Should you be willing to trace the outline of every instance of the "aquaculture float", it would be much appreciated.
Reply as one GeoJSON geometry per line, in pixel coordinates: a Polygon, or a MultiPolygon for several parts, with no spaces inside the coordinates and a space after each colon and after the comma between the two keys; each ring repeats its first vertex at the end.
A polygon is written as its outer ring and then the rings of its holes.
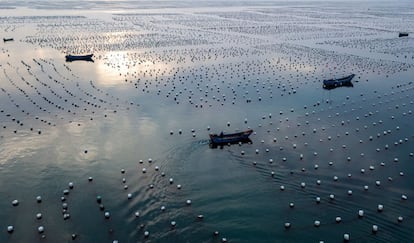
{"type": "Polygon", "coordinates": [[[326,89],[333,89],[335,88],[344,86],[349,87],[353,87],[353,85],[351,81],[354,78],[355,74],[351,74],[351,75],[338,79],[334,79],[324,80],[323,83],[323,88],[326,89]]]}
{"type": "Polygon", "coordinates": [[[218,145],[233,143],[242,142],[250,139],[249,138],[249,137],[253,131],[254,130],[250,129],[245,131],[234,133],[229,134],[225,134],[222,132],[219,134],[210,134],[210,140],[211,144],[218,145]]]}

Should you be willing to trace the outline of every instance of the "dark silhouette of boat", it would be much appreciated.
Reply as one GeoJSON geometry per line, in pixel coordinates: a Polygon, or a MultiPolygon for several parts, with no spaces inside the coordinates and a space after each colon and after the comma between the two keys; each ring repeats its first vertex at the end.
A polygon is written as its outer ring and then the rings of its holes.
{"type": "Polygon", "coordinates": [[[12,38],[3,38],[4,43],[5,42],[14,41],[14,39],[12,38]]]}
{"type": "Polygon", "coordinates": [[[94,62],[93,58],[92,60],[93,54],[89,54],[87,55],[66,55],[65,57],[67,62],[78,61],[87,61],[94,62]]]}
{"type": "Polygon", "coordinates": [[[210,134],[210,140],[211,144],[218,145],[228,144],[232,144],[240,142],[244,142],[250,140],[249,137],[253,131],[254,130],[250,129],[245,131],[235,133],[227,134],[223,134],[223,132],[222,132],[219,134],[210,134]]]}
{"type": "Polygon", "coordinates": [[[323,88],[326,89],[333,89],[339,87],[353,87],[353,85],[351,81],[354,78],[355,74],[354,74],[349,75],[349,76],[338,79],[334,79],[324,80],[323,83],[323,88]]]}
{"type": "Polygon", "coordinates": [[[407,32],[400,32],[399,35],[399,37],[406,37],[410,34],[407,32]]]}

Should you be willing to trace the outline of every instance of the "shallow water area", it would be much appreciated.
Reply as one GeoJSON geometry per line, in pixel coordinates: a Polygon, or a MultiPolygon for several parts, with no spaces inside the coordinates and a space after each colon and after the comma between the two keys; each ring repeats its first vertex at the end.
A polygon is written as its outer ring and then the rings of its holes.
{"type": "Polygon", "coordinates": [[[414,238],[413,213],[414,127],[412,123],[414,103],[414,50],[412,39],[414,17],[412,2],[344,4],[329,2],[201,2],[196,5],[190,2],[84,1],[69,6],[65,1],[39,1],[30,7],[23,1],[1,3],[0,31],[2,38],[14,38],[0,44],[0,242],[182,242],[343,242],[347,233],[354,242],[408,242],[414,238]],[[209,133],[229,133],[252,129],[251,142],[219,146],[209,146],[209,133]],[[355,73],[352,87],[340,87],[329,90],[323,88],[323,80],[344,77],[355,73]],[[93,61],[64,61],[67,54],[79,55],[93,54],[93,61]],[[410,32],[408,37],[398,37],[398,32],[410,32]]]}

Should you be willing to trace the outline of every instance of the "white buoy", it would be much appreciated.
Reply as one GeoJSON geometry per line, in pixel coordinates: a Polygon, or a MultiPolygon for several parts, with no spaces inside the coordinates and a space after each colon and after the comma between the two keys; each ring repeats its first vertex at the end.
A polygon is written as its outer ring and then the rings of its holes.
{"type": "Polygon", "coordinates": [[[12,233],[14,230],[14,226],[10,225],[8,226],[7,227],[7,231],[8,233],[12,233]]]}
{"type": "Polygon", "coordinates": [[[90,181],[93,181],[93,177],[89,177],[88,180],[88,181],[92,182],[90,181]]]}
{"type": "Polygon", "coordinates": [[[397,219],[398,222],[402,222],[403,221],[403,217],[401,216],[400,215],[397,219]]]}
{"type": "Polygon", "coordinates": [[[378,226],[377,225],[373,225],[372,228],[372,232],[375,233],[378,231],[378,226]]]}
{"type": "Polygon", "coordinates": [[[170,225],[173,227],[177,226],[176,225],[176,221],[171,221],[170,225]]]}
{"type": "Polygon", "coordinates": [[[336,223],[340,223],[342,221],[341,216],[340,218],[339,216],[335,218],[336,223]]]}
{"type": "Polygon", "coordinates": [[[321,223],[319,222],[321,221],[315,220],[314,222],[314,226],[317,227],[319,227],[321,223]]]}
{"type": "Polygon", "coordinates": [[[192,201],[189,199],[185,201],[187,202],[186,203],[187,205],[191,205],[192,201]]]}
{"type": "Polygon", "coordinates": [[[73,182],[69,182],[68,185],[70,189],[73,189],[74,187],[74,183],[73,182]]]}
{"type": "Polygon", "coordinates": [[[294,203],[292,201],[290,204],[289,202],[289,207],[292,208],[294,207],[294,203]]]}
{"type": "Polygon", "coordinates": [[[350,235],[346,233],[346,234],[343,235],[344,242],[345,241],[349,241],[350,239],[350,235]]]}
{"type": "Polygon", "coordinates": [[[301,182],[301,184],[300,184],[302,188],[305,188],[306,187],[306,183],[305,182],[301,182]]]}
{"type": "Polygon", "coordinates": [[[380,212],[382,212],[384,208],[385,207],[381,204],[380,203],[377,207],[377,210],[380,212]]]}
{"type": "Polygon", "coordinates": [[[285,186],[281,185],[280,188],[281,191],[284,191],[285,190],[285,186]]]}
{"type": "Polygon", "coordinates": [[[331,200],[334,200],[335,198],[334,194],[330,194],[329,197],[331,200]]]}
{"type": "Polygon", "coordinates": [[[104,215],[106,219],[109,219],[110,217],[110,213],[109,212],[105,212],[104,215]]]}
{"type": "Polygon", "coordinates": [[[363,217],[364,215],[364,211],[363,210],[359,210],[358,213],[358,217],[363,217]]]}
{"type": "Polygon", "coordinates": [[[37,202],[40,203],[42,202],[42,197],[41,196],[37,196],[36,199],[37,202]]]}
{"type": "Polygon", "coordinates": [[[139,217],[140,216],[140,212],[138,211],[135,212],[135,217],[139,217]]]}
{"type": "Polygon", "coordinates": [[[44,226],[39,226],[38,229],[38,233],[43,233],[45,229],[44,230],[44,226]]]}
{"type": "Polygon", "coordinates": [[[144,234],[145,239],[146,238],[149,237],[150,234],[149,231],[145,231],[144,234]]]}
{"type": "Polygon", "coordinates": [[[287,222],[284,224],[285,229],[286,228],[287,229],[291,227],[291,223],[287,222]]]}
{"type": "Polygon", "coordinates": [[[321,201],[321,198],[320,197],[316,197],[316,202],[318,205],[321,201]]]}
{"type": "Polygon", "coordinates": [[[16,198],[15,200],[12,201],[12,205],[14,206],[18,206],[19,202],[16,198]]]}
{"type": "Polygon", "coordinates": [[[132,194],[130,192],[127,196],[128,199],[131,199],[132,198],[132,194]]]}
{"type": "Polygon", "coordinates": [[[160,210],[161,208],[161,211],[165,211],[166,209],[166,207],[165,206],[161,206],[160,210]]]}
{"type": "Polygon", "coordinates": [[[348,195],[352,195],[353,194],[352,190],[348,190],[348,193],[347,191],[348,195]]]}
{"type": "Polygon", "coordinates": [[[142,171],[142,173],[146,173],[146,168],[143,168],[142,171]]]}
{"type": "Polygon", "coordinates": [[[42,214],[41,213],[37,213],[36,215],[36,219],[41,219],[42,218],[42,214]]]}
{"type": "Polygon", "coordinates": [[[172,184],[173,184],[174,181],[173,178],[169,178],[169,183],[172,184]]]}
{"type": "Polygon", "coordinates": [[[407,196],[403,194],[402,197],[401,195],[402,200],[407,200],[409,198],[407,196]]]}

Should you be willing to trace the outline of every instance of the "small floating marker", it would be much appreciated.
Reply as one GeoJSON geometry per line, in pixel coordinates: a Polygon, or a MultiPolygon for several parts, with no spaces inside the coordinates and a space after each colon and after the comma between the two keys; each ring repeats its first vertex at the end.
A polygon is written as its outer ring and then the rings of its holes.
{"type": "Polygon", "coordinates": [[[128,185],[124,185],[124,190],[127,190],[128,189],[128,185]]]}
{"type": "Polygon", "coordinates": [[[70,189],[73,189],[74,187],[74,183],[73,182],[69,182],[68,185],[70,189]]]}
{"type": "Polygon", "coordinates": [[[289,207],[292,208],[294,207],[294,203],[292,201],[290,204],[289,202],[289,207]]]}
{"type": "Polygon", "coordinates": [[[152,158],[149,158],[148,161],[148,163],[152,163],[153,162],[152,158]]]}
{"type": "Polygon", "coordinates": [[[121,173],[124,174],[125,174],[125,169],[121,169],[121,173]]]}
{"type": "Polygon", "coordinates": [[[136,216],[134,217],[140,217],[140,212],[138,211],[136,211],[134,215],[136,216]]]}
{"type": "Polygon", "coordinates": [[[155,166],[155,170],[158,171],[159,171],[159,166],[155,166]]]}
{"type": "Polygon", "coordinates": [[[227,126],[229,127],[230,126],[230,122],[227,122],[227,126]]]}
{"type": "Polygon", "coordinates": [[[12,203],[13,206],[18,206],[19,202],[18,200],[13,200],[12,203]]]}
{"type": "Polygon", "coordinates": [[[291,223],[288,222],[284,223],[284,225],[285,229],[289,229],[291,227],[291,223]]]}
{"type": "Polygon", "coordinates": [[[189,199],[185,201],[187,202],[186,203],[187,205],[191,205],[192,201],[189,199]]]}
{"type": "Polygon", "coordinates": [[[320,197],[316,197],[316,199],[315,199],[317,204],[319,204],[321,200],[321,198],[320,197]]]}
{"type": "Polygon", "coordinates": [[[334,194],[330,194],[329,197],[331,200],[334,200],[335,198],[334,194]]]}
{"type": "Polygon", "coordinates": [[[275,173],[274,171],[271,171],[271,176],[274,177],[275,173]]]}
{"type": "Polygon", "coordinates": [[[180,128],[178,131],[179,134],[182,134],[182,130],[180,128]]]}
{"type": "Polygon", "coordinates": [[[280,188],[281,191],[284,191],[285,190],[285,186],[281,185],[280,188]]]}
{"type": "Polygon", "coordinates": [[[125,183],[126,183],[126,178],[122,178],[122,182],[125,183]]]}
{"type": "Polygon", "coordinates": [[[380,212],[382,212],[384,208],[385,207],[381,204],[380,203],[377,207],[377,211],[380,212]]]}
{"type": "Polygon", "coordinates": [[[105,212],[104,215],[106,219],[109,219],[110,217],[110,213],[109,212],[105,212]]]}
{"type": "Polygon", "coordinates": [[[161,206],[160,210],[161,208],[161,211],[165,211],[166,209],[166,207],[165,206],[161,206]]]}
{"type": "Polygon", "coordinates": [[[255,153],[258,154],[259,152],[258,148],[257,150],[256,148],[255,153]]]}
{"type": "Polygon", "coordinates": [[[351,195],[353,194],[352,190],[348,190],[347,194],[348,192],[348,195],[352,196],[351,195]]]}
{"type": "Polygon", "coordinates": [[[70,194],[69,193],[69,190],[65,189],[64,191],[63,189],[63,194],[66,195],[70,194]]]}
{"type": "MultiPolygon", "coordinates": [[[[72,234],[71,236],[72,240],[75,240],[77,238],[77,234],[72,234]]],[[[114,240],[114,242],[115,242],[115,241],[114,240]]]]}
{"type": "Polygon", "coordinates": [[[375,182],[376,186],[380,186],[381,184],[382,183],[378,180],[375,182]]]}
{"type": "Polygon", "coordinates": [[[92,182],[90,181],[93,181],[93,177],[89,177],[88,180],[88,181],[92,182]]]}
{"type": "Polygon", "coordinates": [[[364,189],[366,192],[369,188],[369,186],[368,185],[364,185],[364,189]]]}
{"type": "Polygon", "coordinates": [[[171,227],[175,227],[176,225],[176,221],[171,221],[170,223],[171,227]]]}
{"type": "Polygon", "coordinates": [[[41,213],[37,213],[36,215],[36,219],[41,219],[42,218],[42,214],[41,213]]]}
{"type": "Polygon", "coordinates": [[[342,221],[341,217],[336,217],[335,219],[336,223],[340,223],[342,221]]]}
{"type": "Polygon", "coordinates": [[[373,233],[377,233],[378,231],[378,226],[377,225],[373,225],[372,227],[372,231],[373,233]]]}
{"type": "Polygon", "coordinates": [[[219,231],[217,231],[213,232],[214,237],[215,236],[218,236],[219,235],[219,231]]]}
{"type": "Polygon", "coordinates": [[[179,183],[177,186],[177,189],[181,189],[182,187],[179,183]]]}
{"type": "Polygon", "coordinates": [[[132,194],[130,192],[127,196],[128,199],[131,199],[132,198],[132,194]]]}
{"type": "Polygon", "coordinates": [[[204,219],[204,215],[200,214],[197,216],[197,219],[201,220],[204,219]]]}
{"type": "Polygon", "coordinates": [[[394,158],[394,162],[398,162],[400,160],[398,158],[394,158]]]}
{"type": "Polygon", "coordinates": [[[403,221],[403,217],[401,216],[400,215],[397,219],[398,222],[402,222],[403,221]]]}
{"type": "Polygon", "coordinates": [[[346,234],[343,235],[344,242],[345,241],[347,242],[350,241],[350,235],[346,233],[346,234]]]}
{"type": "Polygon", "coordinates": [[[319,227],[321,223],[319,222],[321,221],[315,220],[314,222],[314,226],[317,227],[319,227]]]}
{"type": "Polygon", "coordinates": [[[321,183],[321,180],[317,180],[316,183],[318,185],[322,184],[321,183]]]}
{"type": "Polygon", "coordinates": [[[8,233],[12,233],[14,230],[14,226],[10,225],[8,226],[7,227],[7,231],[8,233]]]}
{"type": "Polygon", "coordinates": [[[42,202],[42,197],[41,196],[37,196],[36,199],[37,202],[40,203],[42,202]]]}
{"type": "Polygon", "coordinates": [[[337,178],[339,177],[335,176],[333,178],[334,181],[337,181],[339,179],[337,178]]]}
{"type": "Polygon", "coordinates": [[[143,160],[139,160],[139,163],[142,164],[143,162],[143,160]]]}
{"type": "Polygon", "coordinates": [[[171,130],[170,131],[170,135],[173,135],[174,132],[171,130]]]}
{"type": "Polygon", "coordinates": [[[244,155],[245,153],[246,152],[242,150],[241,153],[241,155],[244,155]]]}
{"type": "Polygon", "coordinates": [[[146,173],[146,168],[143,168],[142,171],[142,173],[146,173]]]}
{"type": "Polygon", "coordinates": [[[407,196],[403,194],[401,197],[402,200],[407,200],[409,198],[407,196]]]}
{"type": "Polygon", "coordinates": [[[44,230],[44,226],[39,226],[38,229],[38,233],[43,233],[45,229],[44,230]]]}
{"type": "Polygon", "coordinates": [[[174,181],[173,178],[169,178],[169,183],[172,184],[173,184],[174,181]]]}
{"type": "Polygon", "coordinates": [[[150,234],[149,231],[145,231],[144,233],[144,237],[147,238],[148,238],[150,234]]]}
{"type": "Polygon", "coordinates": [[[102,201],[102,197],[98,195],[96,198],[97,203],[101,203],[102,201]]]}
{"type": "Polygon", "coordinates": [[[305,188],[306,187],[306,183],[305,182],[301,182],[301,184],[300,184],[302,188],[305,188]]]}
{"type": "Polygon", "coordinates": [[[222,243],[226,243],[228,241],[227,238],[222,238],[221,241],[222,243]]]}

